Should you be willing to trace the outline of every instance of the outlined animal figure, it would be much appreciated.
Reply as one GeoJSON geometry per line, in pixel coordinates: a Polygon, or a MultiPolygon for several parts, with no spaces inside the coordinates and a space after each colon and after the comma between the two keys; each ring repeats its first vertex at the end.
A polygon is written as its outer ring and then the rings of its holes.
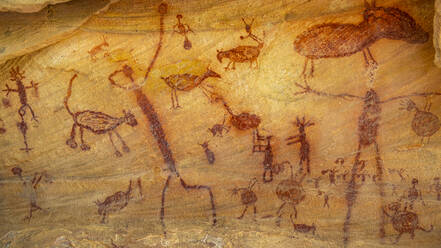
{"type": "Polygon", "coordinates": [[[97,59],[96,55],[102,51],[104,47],[109,47],[109,45],[104,36],[103,37],[103,42],[95,46],[90,50],[88,52],[92,61],[95,62],[97,59]]]}
{"type": "Polygon", "coordinates": [[[264,47],[264,42],[252,33],[251,26],[254,21],[254,18],[251,24],[247,24],[243,18],[242,19],[245,24],[245,28],[248,35],[246,36],[240,36],[241,39],[251,38],[253,40],[257,43],[257,46],[244,45],[238,46],[232,49],[224,51],[220,50],[217,50],[217,58],[220,63],[222,63],[223,58],[229,59],[229,62],[225,68],[225,70],[229,70],[232,63],[232,70],[235,70],[235,63],[241,63],[250,62],[250,69],[254,61],[258,69],[258,63],[257,59],[260,53],[260,50],[264,47]]]}
{"type": "Polygon", "coordinates": [[[257,128],[253,136],[253,153],[257,152],[264,153],[263,167],[264,171],[262,175],[262,179],[264,183],[268,183],[273,181],[273,174],[278,175],[284,171],[285,163],[290,165],[290,161],[284,161],[280,163],[275,163],[271,143],[272,136],[260,136],[257,128]],[[266,145],[256,144],[260,141],[266,141],[266,145]]]}
{"type": "MultiPolygon", "coordinates": [[[[283,180],[277,185],[276,190],[276,194],[279,199],[283,201],[277,212],[276,226],[280,226],[283,213],[282,211],[286,205],[290,205],[294,211],[294,218],[297,218],[297,211],[296,206],[304,200],[306,196],[306,192],[303,188],[302,183],[307,173],[297,173],[297,177],[294,177],[292,165],[291,166],[291,176],[287,179],[283,180]]],[[[290,218],[293,216],[290,214],[290,218]]]]}
{"type": "Polygon", "coordinates": [[[184,36],[184,46],[183,44],[184,49],[188,50],[192,48],[192,44],[188,38],[187,35],[189,32],[195,33],[194,32],[190,27],[188,24],[185,24],[181,22],[182,18],[183,18],[182,14],[178,14],[176,17],[177,19],[177,25],[176,23],[173,27],[174,32],[175,32],[183,36],[184,36]]]}
{"type": "Polygon", "coordinates": [[[411,239],[414,239],[415,233],[416,230],[420,230],[426,232],[431,232],[433,229],[433,225],[431,225],[431,228],[427,230],[419,225],[418,215],[413,212],[407,211],[406,208],[404,210],[400,210],[401,206],[400,202],[394,202],[388,205],[388,209],[394,212],[390,215],[384,208],[383,210],[384,214],[390,218],[394,229],[399,233],[394,242],[396,244],[404,233],[408,233],[411,235],[411,239]]]}
{"type": "Polygon", "coordinates": [[[306,168],[307,173],[310,174],[310,145],[306,137],[306,128],[314,125],[314,123],[309,121],[306,121],[304,116],[301,121],[298,116],[295,123],[294,121],[294,123],[297,127],[299,132],[297,135],[291,136],[286,139],[288,141],[287,145],[291,145],[293,144],[300,143],[299,158],[300,156],[299,164],[301,172],[302,171],[306,168]]]}
{"type": "Polygon", "coordinates": [[[294,232],[303,233],[307,233],[311,232],[313,236],[314,234],[315,236],[316,228],[316,227],[314,223],[312,225],[300,224],[295,224],[293,219],[291,215],[290,217],[291,223],[292,223],[294,232]]]}
{"type": "Polygon", "coordinates": [[[204,152],[206,156],[207,160],[211,165],[214,164],[215,160],[215,156],[214,152],[211,151],[208,146],[208,141],[203,142],[205,143],[199,144],[204,150],[204,152]]]}
{"type": "Polygon", "coordinates": [[[412,100],[409,99],[402,101],[402,108],[410,112],[415,110],[415,114],[411,124],[411,127],[417,136],[421,137],[421,145],[423,145],[424,138],[427,138],[430,142],[430,137],[434,134],[439,130],[441,126],[441,122],[437,116],[430,112],[429,112],[431,107],[431,103],[426,103],[424,110],[420,110],[412,100]]]}
{"type": "Polygon", "coordinates": [[[247,112],[243,112],[237,115],[232,110],[223,98],[217,98],[213,101],[221,101],[228,114],[230,115],[230,122],[232,126],[239,130],[243,131],[251,129],[255,129],[259,126],[261,121],[260,117],[254,114],[251,114],[247,112]]]}
{"type": "Polygon", "coordinates": [[[90,150],[90,146],[85,143],[83,135],[84,133],[84,129],[88,130],[96,134],[108,134],[116,156],[121,157],[122,155],[115,145],[111,134],[115,134],[122,144],[122,150],[127,153],[131,151],[123,139],[115,129],[119,126],[125,123],[132,127],[137,126],[137,121],[134,115],[128,111],[123,110],[124,117],[113,117],[104,113],[88,110],[76,112],[75,113],[71,111],[68,105],[68,101],[72,93],[72,86],[74,79],[78,76],[75,74],[70,80],[66,96],[64,100],[64,104],[67,111],[72,117],[74,122],[71,132],[70,137],[65,143],[73,149],[74,149],[78,146],[75,139],[76,133],[76,129],[79,128],[81,142],[80,146],[82,151],[90,150]]]}
{"type": "Polygon", "coordinates": [[[23,184],[25,196],[29,201],[29,215],[24,218],[24,220],[30,222],[31,219],[33,215],[33,212],[38,211],[43,211],[43,209],[38,205],[37,200],[37,193],[36,191],[38,186],[42,179],[43,179],[44,182],[48,183],[52,183],[52,177],[49,176],[45,171],[41,172],[36,172],[31,180],[23,177],[22,174],[23,170],[19,167],[15,167],[11,169],[11,172],[21,180],[23,184]]]}
{"type": "Polygon", "coordinates": [[[225,122],[226,118],[224,114],[224,118],[221,124],[215,124],[211,127],[213,128],[208,128],[208,131],[212,133],[213,137],[216,137],[216,135],[220,137],[223,137],[223,134],[225,130],[225,134],[229,132],[230,128],[230,127],[225,125],[225,122]]]}
{"type": "MultiPolygon", "coordinates": [[[[208,68],[207,68],[204,74],[200,75],[194,75],[186,73],[184,74],[173,74],[166,77],[161,77],[165,82],[171,89],[172,108],[176,109],[181,107],[178,100],[177,91],[189,91],[197,87],[201,88],[203,93],[210,99],[210,91],[206,89],[202,83],[207,79],[211,77],[216,78],[221,78],[221,76],[217,73],[208,68]]],[[[206,86],[210,87],[209,85],[206,86]]]]}
{"type": "MultiPolygon", "coordinates": [[[[370,74],[376,70],[377,64],[369,48],[377,41],[381,39],[401,40],[413,44],[419,44],[427,42],[429,38],[429,34],[423,30],[409,14],[397,8],[389,7],[377,7],[374,1],[370,4],[365,0],[365,9],[363,15],[363,21],[357,24],[341,23],[328,23],[316,25],[310,28],[299,35],[294,42],[294,50],[306,58],[302,74],[306,83],[307,76],[312,77],[314,72],[314,60],[325,58],[335,58],[349,56],[362,51],[366,66],[371,70],[370,74]],[[310,62],[310,67],[308,73],[308,65],[310,62]]],[[[373,81],[373,75],[369,75],[373,81]]]]}
{"type": "Polygon", "coordinates": [[[6,92],[6,96],[8,96],[10,92],[16,92],[19,96],[21,106],[18,111],[21,121],[17,123],[17,127],[21,132],[23,136],[25,147],[20,149],[28,152],[33,148],[29,148],[27,140],[27,134],[28,126],[24,118],[26,114],[26,110],[30,110],[32,120],[38,123],[37,118],[32,108],[28,103],[28,100],[26,90],[32,88],[34,89],[35,96],[39,97],[38,96],[38,83],[34,83],[34,81],[31,81],[30,86],[25,86],[23,82],[25,78],[24,71],[20,72],[19,65],[15,68],[12,67],[10,71],[11,81],[15,81],[17,88],[15,89],[10,88],[8,84],[6,84],[6,89],[2,90],[6,92]]]}
{"type": "Polygon", "coordinates": [[[232,195],[237,195],[239,192],[240,194],[242,206],[243,204],[245,207],[238,219],[242,219],[247,211],[248,207],[252,206],[253,208],[253,212],[254,214],[253,219],[256,220],[257,209],[256,204],[257,200],[258,200],[257,196],[252,189],[258,180],[254,177],[250,182],[247,188],[234,188],[232,191],[232,195]]]}
{"type": "MultiPolygon", "coordinates": [[[[132,193],[132,180],[130,180],[129,186],[127,190],[128,191],[122,192],[124,191],[119,191],[109,196],[103,201],[96,200],[95,203],[97,205],[98,209],[98,214],[102,216],[102,218],[101,223],[105,223],[109,213],[112,213],[117,212],[123,209],[128,205],[129,201],[133,198],[132,193]]],[[[138,178],[137,182],[139,190],[140,196],[142,198],[143,198],[141,186],[141,180],[142,179],[138,178]]]]}

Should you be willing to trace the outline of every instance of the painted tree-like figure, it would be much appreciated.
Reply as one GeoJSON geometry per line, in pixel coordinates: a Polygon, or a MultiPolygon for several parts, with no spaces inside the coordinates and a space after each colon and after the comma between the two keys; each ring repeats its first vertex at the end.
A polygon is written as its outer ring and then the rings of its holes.
{"type": "MultiPolygon", "coordinates": [[[[134,70],[130,70],[125,66],[123,69],[116,71],[109,76],[109,80],[112,85],[124,89],[130,90],[134,93],[138,105],[147,119],[150,125],[150,130],[158,145],[158,147],[163,157],[164,162],[169,172],[169,173],[162,191],[160,217],[164,235],[166,236],[167,232],[164,220],[165,214],[165,203],[167,190],[172,179],[175,178],[179,180],[182,187],[187,190],[200,190],[207,191],[210,198],[210,201],[212,213],[212,222],[214,226],[216,223],[216,210],[213,193],[210,187],[206,185],[190,185],[186,183],[177,170],[176,163],[171,150],[157,113],[156,112],[151,102],[143,92],[141,86],[135,83],[132,74],[134,70]],[[121,72],[130,79],[131,83],[130,87],[124,87],[115,82],[112,76],[121,72]]],[[[163,44],[164,30],[164,16],[166,15],[168,6],[165,2],[159,5],[158,11],[160,15],[160,22],[159,41],[154,55],[147,70],[143,81],[146,82],[153,67],[158,57],[163,44]]]]}
{"type": "Polygon", "coordinates": [[[23,178],[22,174],[23,170],[19,167],[15,167],[11,169],[11,172],[18,177],[23,182],[23,186],[25,191],[25,197],[27,197],[30,202],[29,211],[29,215],[24,218],[24,220],[30,222],[31,219],[33,215],[33,212],[38,211],[43,211],[43,210],[37,203],[37,193],[36,191],[39,184],[42,179],[44,179],[44,182],[48,183],[52,183],[52,178],[45,172],[39,172],[35,173],[32,179],[29,179],[23,178]]]}
{"type": "Polygon", "coordinates": [[[242,219],[247,211],[248,207],[253,206],[253,212],[254,214],[253,219],[256,220],[256,216],[257,212],[256,204],[257,200],[258,200],[256,195],[252,189],[258,180],[254,177],[250,182],[247,188],[234,188],[232,191],[232,195],[237,195],[240,191],[241,202],[245,207],[242,213],[238,218],[238,219],[242,219]]]}
{"type": "Polygon", "coordinates": [[[25,86],[23,82],[24,77],[24,71],[20,72],[18,65],[16,68],[11,68],[10,73],[11,77],[10,81],[15,81],[17,89],[12,89],[6,83],[6,89],[2,91],[8,92],[6,94],[7,97],[10,92],[14,92],[18,93],[20,100],[21,106],[18,111],[21,121],[17,123],[17,126],[21,132],[24,140],[25,148],[20,149],[29,152],[32,148],[29,147],[27,140],[27,132],[28,126],[24,118],[27,108],[31,113],[32,120],[38,123],[37,117],[28,102],[26,90],[32,88],[34,89],[34,93],[38,98],[38,83],[34,83],[32,80],[30,86],[25,86]]]}
{"type": "Polygon", "coordinates": [[[388,209],[393,212],[391,216],[384,208],[383,210],[384,214],[390,218],[394,229],[399,233],[394,243],[397,244],[403,233],[408,233],[411,235],[411,239],[414,239],[415,234],[415,230],[420,230],[426,232],[430,232],[433,230],[433,226],[431,224],[431,228],[427,230],[419,225],[418,215],[416,213],[408,211],[405,207],[404,210],[400,210],[401,206],[400,202],[394,202],[388,205],[388,209]]]}
{"type": "Polygon", "coordinates": [[[365,9],[363,15],[363,20],[360,24],[337,23],[329,23],[316,25],[310,28],[298,36],[294,42],[294,49],[300,54],[306,57],[302,74],[305,80],[308,76],[312,77],[314,72],[314,60],[325,58],[335,58],[348,56],[362,51],[365,60],[365,64],[369,71],[369,76],[372,82],[374,78],[374,73],[377,68],[377,63],[371,53],[369,47],[374,44],[377,40],[384,39],[401,40],[412,44],[428,42],[429,34],[421,28],[409,14],[397,8],[376,7],[375,0],[370,4],[365,0],[365,9]],[[308,73],[308,65],[310,62],[310,67],[308,73]]]}

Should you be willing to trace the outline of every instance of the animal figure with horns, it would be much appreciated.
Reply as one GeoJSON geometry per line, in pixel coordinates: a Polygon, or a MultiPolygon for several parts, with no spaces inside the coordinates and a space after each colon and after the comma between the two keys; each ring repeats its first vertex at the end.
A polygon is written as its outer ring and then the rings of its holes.
{"type": "Polygon", "coordinates": [[[335,58],[349,56],[362,51],[366,66],[368,70],[371,81],[373,81],[373,73],[376,69],[378,65],[370,50],[370,46],[381,39],[401,40],[412,44],[419,43],[425,43],[429,38],[429,34],[423,30],[409,14],[397,8],[391,7],[377,7],[375,0],[370,3],[365,0],[365,9],[363,15],[363,20],[360,24],[340,23],[328,23],[316,25],[310,28],[299,35],[294,42],[294,50],[306,58],[302,74],[306,84],[307,77],[313,77],[314,69],[314,60],[325,58],[335,58]]]}

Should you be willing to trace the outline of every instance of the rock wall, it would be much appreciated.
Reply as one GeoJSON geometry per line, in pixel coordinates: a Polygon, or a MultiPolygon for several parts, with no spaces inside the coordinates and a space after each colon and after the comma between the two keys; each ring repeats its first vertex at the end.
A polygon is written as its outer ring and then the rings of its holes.
{"type": "Polygon", "coordinates": [[[55,6],[52,23],[37,21],[47,15],[43,10],[32,15],[5,13],[1,28],[15,27],[16,35],[0,37],[6,52],[14,47],[14,51],[3,57],[0,76],[1,101],[0,108],[0,243],[3,247],[366,247],[439,247],[441,228],[440,138],[441,92],[439,85],[441,70],[434,65],[433,31],[434,2],[423,0],[389,0],[370,2],[342,0],[240,1],[157,1],[123,0],[107,6],[108,1],[94,5],[77,0],[55,6]],[[30,19],[11,25],[18,17],[30,19]],[[38,29],[51,30],[37,36],[38,29]]]}

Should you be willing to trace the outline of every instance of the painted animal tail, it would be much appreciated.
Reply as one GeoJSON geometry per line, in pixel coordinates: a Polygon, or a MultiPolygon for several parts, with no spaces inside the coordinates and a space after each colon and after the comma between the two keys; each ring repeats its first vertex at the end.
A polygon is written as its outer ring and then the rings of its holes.
{"type": "Polygon", "coordinates": [[[429,230],[427,230],[420,226],[419,226],[416,228],[425,232],[431,232],[433,230],[433,226],[432,224],[429,230]]]}
{"type": "Polygon", "coordinates": [[[72,93],[72,85],[73,81],[77,76],[77,74],[75,74],[70,80],[67,91],[66,97],[64,99],[64,104],[66,109],[71,116],[75,116],[74,115],[69,108],[68,103],[68,101],[72,93]]]}

